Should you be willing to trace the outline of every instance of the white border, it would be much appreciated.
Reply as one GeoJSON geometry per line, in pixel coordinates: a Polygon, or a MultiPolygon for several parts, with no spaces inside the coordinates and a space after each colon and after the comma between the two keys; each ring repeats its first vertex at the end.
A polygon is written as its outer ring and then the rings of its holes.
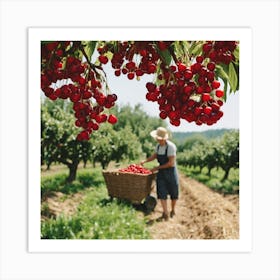
{"type": "Polygon", "coordinates": [[[29,252],[163,252],[250,252],[252,248],[252,152],[251,144],[252,140],[252,57],[252,33],[250,28],[195,28],[173,27],[156,28],[152,27],[147,28],[126,28],[101,27],[97,28],[28,28],[28,90],[29,94],[28,101],[28,108],[29,114],[28,123],[29,129],[28,134],[29,144],[28,152],[29,162],[28,175],[29,189],[29,225],[28,248],[29,252]],[[240,41],[240,130],[240,238],[236,240],[116,240],[40,240],[40,93],[40,40],[236,40],[240,41]]]}

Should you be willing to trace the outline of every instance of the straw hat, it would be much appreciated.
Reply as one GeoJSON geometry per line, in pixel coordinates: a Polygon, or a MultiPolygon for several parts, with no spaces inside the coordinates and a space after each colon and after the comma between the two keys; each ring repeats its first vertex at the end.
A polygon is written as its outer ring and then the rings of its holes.
{"type": "Polygon", "coordinates": [[[150,131],[150,135],[154,138],[158,140],[167,140],[168,138],[168,132],[165,128],[161,127],[158,127],[157,129],[151,132],[150,131]]]}

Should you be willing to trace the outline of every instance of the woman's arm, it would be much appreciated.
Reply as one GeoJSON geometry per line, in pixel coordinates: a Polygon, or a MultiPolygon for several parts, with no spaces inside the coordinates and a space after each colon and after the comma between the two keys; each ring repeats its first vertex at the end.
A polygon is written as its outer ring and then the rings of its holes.
{"type": "Polygon", "coordinates": [[[143,165],[145,163],[152,161],[157,158],[157,154],[155,153],[153,154],[145,160],[141,161],[141,163],[139,164],[143,165]]]}
{"type": "Polygon", "coordinates": [[[175,158],[177,157],[173,156],[168,157],[169,159],[170,160],[166,163],[162,165],[160,165],[156,167],[155,167],[150,171],[154,172],[160,169],[166,169],[164,168],[174,167],[175,165],[175,158]]]}

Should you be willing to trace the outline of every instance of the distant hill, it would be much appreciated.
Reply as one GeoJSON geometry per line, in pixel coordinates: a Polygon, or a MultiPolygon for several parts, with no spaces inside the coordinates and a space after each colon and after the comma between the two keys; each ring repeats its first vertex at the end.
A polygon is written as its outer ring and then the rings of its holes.
{"type": "Polygon", "coordinates": [[[187,138],[192,137],[196,135],[198,135],[202,136],[207,139],[211,139],[216,138],[221,136],[226,132],[234,130],[235,129],[218,129],[212,130],[208,130],[200,132],[172,132],[172,138],[177,144],[181,144],[185,142],[187,138]]]}

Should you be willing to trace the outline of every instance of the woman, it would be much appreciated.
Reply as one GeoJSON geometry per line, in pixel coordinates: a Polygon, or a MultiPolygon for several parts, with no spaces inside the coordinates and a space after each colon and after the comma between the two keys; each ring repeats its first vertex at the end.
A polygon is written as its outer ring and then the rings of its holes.
{"type": "Polygon", "coordinates": [[[160,201],[162,206],[163,212],[161,219],[168,220],[169,214],[168,216],[167,196],[170,195],[171,201],[171,208],[170,217],[172,218],[175,214],[175,209],[176,203],[178,199],[179,187],[177,170],[176,165],[176,148],[175,144],[168,140],[168,133],[166,129],[162,127],[158,127],[158,128],[149,134],[158,142],[155,149],[155,153],[149,157],[145,160],[141,162],[142,165],[147,162],[154,161],[152,160],[157,159],[160,165],[150,170],[153,172],[158,171],[156,180],[157,190],[157,196],[160,201]]]}

